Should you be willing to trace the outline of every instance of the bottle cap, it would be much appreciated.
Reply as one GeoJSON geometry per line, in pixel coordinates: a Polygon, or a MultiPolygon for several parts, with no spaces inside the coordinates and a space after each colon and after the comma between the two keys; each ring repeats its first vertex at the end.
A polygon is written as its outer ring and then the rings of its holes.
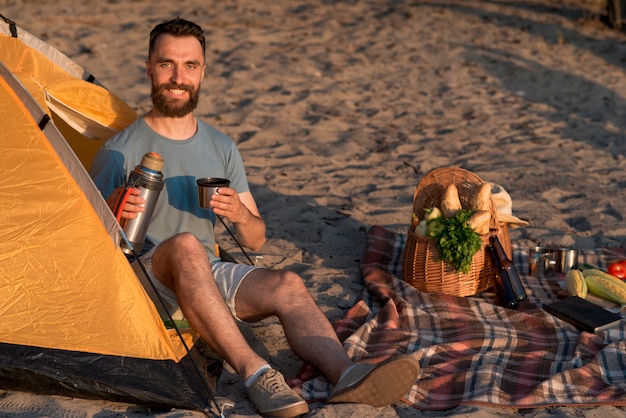
{"type": "Polygon", "coordinates": [[[144,155],[141,162],[141,165],[149,169],[156,171],[161,171],[163,166],[164,161],[160,154],[153,152],[149,152],[144,155]]]}

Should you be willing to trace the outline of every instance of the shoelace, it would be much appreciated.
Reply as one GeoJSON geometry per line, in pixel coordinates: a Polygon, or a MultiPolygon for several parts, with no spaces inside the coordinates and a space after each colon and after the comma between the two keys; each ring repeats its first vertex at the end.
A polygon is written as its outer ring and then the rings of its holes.
{"type": "Polygon", "coordinates": [[[278,373],[274,370],[270,370],[261,376],[259,383],[266,389],[272,393],[276,393],[282,391],[288,390],[288,387],[284,381],[278,373]]]}

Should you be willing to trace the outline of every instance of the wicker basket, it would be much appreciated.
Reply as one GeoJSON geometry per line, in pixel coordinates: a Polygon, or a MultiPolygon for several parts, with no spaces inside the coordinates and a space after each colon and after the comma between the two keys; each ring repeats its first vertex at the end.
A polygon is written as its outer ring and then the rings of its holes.
{"type": "MultiPolygon", "coordinates": [[[[490,227],[490,233],[482,236],[483,246],[473,257],[470,273],[458,273],[453,265],[439,261],[439,254],[434,241],[430,238],[416,235],[409,227],[407,239],[403,254],[402,276],[405,281],[421,291],[430,292],[439,292],[459,296],[469,296],[478,294],[492,287],[492,279],[496,273],[487,250],[487,246],[491,235],[497,235],[507,255],[511,258],[511,244],[507,226],[497,221],[494,203],[492,205],[490,227]]],[[[459,192],[459,196],[463,209],[470,209],[470,201],[483,183],[479,177],[470,171],[454,167],[446,167],[432,170],[422,179],[416,188],[413,203],[413,212],[422,220],[425,216],[425,210],[439,205],[447,185],[454,184],[459,192]]]]}

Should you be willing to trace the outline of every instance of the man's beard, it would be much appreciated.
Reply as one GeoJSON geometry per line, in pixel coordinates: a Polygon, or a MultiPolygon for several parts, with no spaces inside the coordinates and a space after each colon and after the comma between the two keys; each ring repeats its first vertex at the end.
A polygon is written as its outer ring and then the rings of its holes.
{"type": "Polygon", "coordinates": [[[167,117],[180,118],[192,112],[197,107],[199,99],[199,90],[194,90],[192,86],[180,84],[182,85],[171,83],[163,83],[165,84],[158,85],[152,84],[151,95],[154,107],[162,114],[167,117]],[[164,91],[169,89],[178,90],[186,90],[189,94],[189,100],[182,104],[177,106],[172,104],[164,94],[164,91]]]}

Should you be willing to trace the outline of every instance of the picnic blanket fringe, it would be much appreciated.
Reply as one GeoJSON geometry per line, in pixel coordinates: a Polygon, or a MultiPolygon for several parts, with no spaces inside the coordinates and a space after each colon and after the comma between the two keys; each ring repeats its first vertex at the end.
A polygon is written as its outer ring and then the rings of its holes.
{"type": "MultiPolygon", "coordinates": [[[[365,286],[362,297],[335,326],[349,356],[355,361],[378,362],[399,353],[411,353],[420,361],[421,369],[419,379],[403,401],[421,410],[445,410],[464,404],[486,405],[502,407],[531,408],[558,405],[601,405],[626,406],[626,320],[619,327],[599,334],[581,333],[575,328],[543,311],[545,304],[555,300],[555,280],[538,279],[525,275],[527,262],[525,250],[513,245],[513,255],[530,298],[515,311],[495,305],[495,295],[486,293],[473,297],[461,297],[419,291],[400,279],[402,249],[406,237],[375,225],[368,232],[367,246],[361,265],[365,286]]],[[[303,371],[296,383],[301,383],[302,396],[308,400],[324,400],[328,395],[332,386],[310,368],[303,371]]],[[[583,262],[603,267],[605,262],[601,249],[582,253],[583,262]]]]}

